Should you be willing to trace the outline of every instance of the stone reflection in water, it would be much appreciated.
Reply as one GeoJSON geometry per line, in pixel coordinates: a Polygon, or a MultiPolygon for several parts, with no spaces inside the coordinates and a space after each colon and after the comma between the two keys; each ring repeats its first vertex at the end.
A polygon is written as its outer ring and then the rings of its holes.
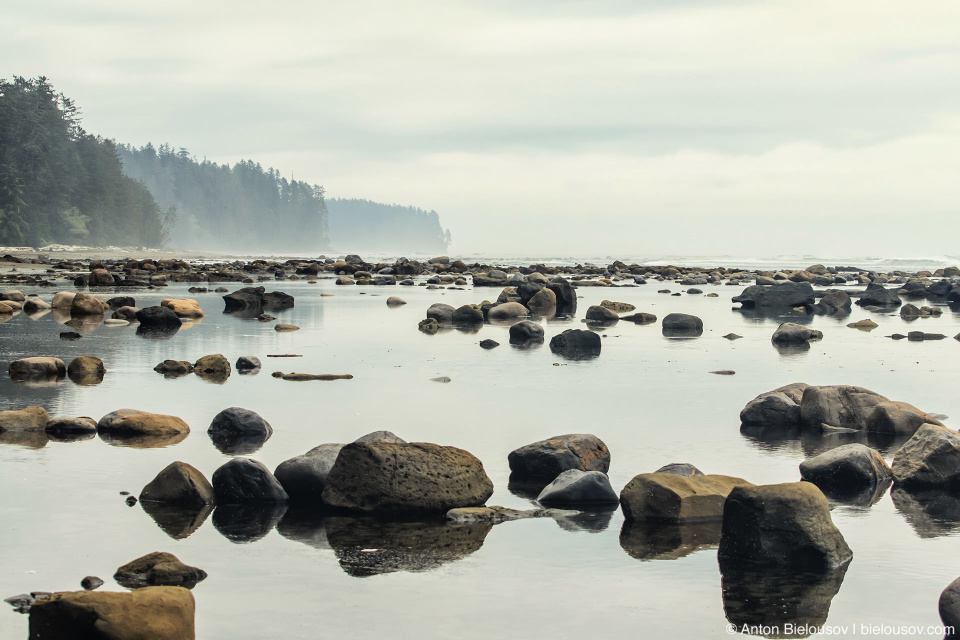
{"type": "Polygon", "coordinates": [[[213,505],[186,506],[169,503],[164,503],[147,500],[141,500],[139,503],[143,509],[167,535],[176,540],[185,539],[195,532],[206,520],[213,510],[213,505]]]}
{"type": "Polygon", "coordinates": [[[960,531],[960,496],[939,489],[908,490],[896,485],[891,491],[891,498],[896,509],[904,517],[920,538],[933,538],[953,534],[960,531]]]}
{"type": "Polygon", "coordinates": [[[821,490],[830,501],[847,505],[862,507],[869,507],[879,502],[886,494],[892,483],[892,478],[885,478],[872,487],[867,487],[859,489],[845,490],[837,488],[825,487],[821,487],[821,490]]]}
{"type": "Polygon", "coordinates": [[[169,339],[178,333],[180,327],[156,325],[150,326],[139,325],[136,331],[136,335],[142,338],[154,340],[164,340],[169,339]]]}
{"type": "Polygon", "coordinates": [[[536,500],[545,487],[551,483],[553,479],[547,479],[522,476],[511,474],[508,480],[508,490],[517,497],[531,501],[535,505],[539,506],[536,500]]]}
{"type": "Polygon", "coordinates": [[[796,573],[767,568],[757,570],[739,569],[721,574],[723,604],[726,617],[739,631],[749,627],[766,628],[772,633],[759,634],[770,638],[807,638],[826,623],[832,598],[839,592],[848,564],[836,570],[825,574],[796,573]]]}
{"type": "Polygon", "coordinates": [[[387,522],[365,517],[361,518],[336,516],[324,520],[328,542],[335,552],[343,570],[354,578],[401,571],[420,572],[432,570],[470,555],[480,548],[493,525],[489,523],[463,524],[449,524],[442,519],[415,522],[403,521],[387,522]]]}
{"type": "Polygon", "coordinates": [[[279,534],[285,538],[299,542],[316,549],[331,550],[324,524],[324,514],[323,509],[312,505],[299,505],[293,504],[286,512],[276,527],[279,534]]]}
{"type": "Polygon", "coordinates": [[[820,432],[802,429],[798,426],[785,425],[754,426],[741,424],[740,433],[760,450],[770,452],[798,452],[805,458],[810,458],[845,444],[860,443],[876,450],[884,456],[892,456],[911,436],[859,431],[829,432],[820,432]]]}
{"type": "Polygon", "coordinates": [[[620,546],[630,556],[641,561],[658,560],[676,560],[701,550],[714,550],[718,548],[722,529],[722,521],[716,520],[707,522],[682,524],[663,522],[653,522],[635,521],[625,522],[620,533],[620,546]]]}
{"type": "Polygon", "coordinates": [[[172,446],[184,440],[189,434],[189,432],[183,432],[171,434],[152,435],[136,434],[125,435],[115,432],[109,433],[102,430],[97,433],[103,441],[113,446],[126,447],[141,449],[154,448],[162,448],[172,446]]]}
{"type": "Polygon", "coordinates": [[[227,455],[236,456],[245,456],[250,455],[258,451],[269,437],[267,434],[233,434],[221,432],[208,432],[215,447],[221,452],[227,455]]]}
{"type": "Polygon", "coordinates": [[[601,511],[566,511],[559,509],[553,509],[549,512],[560,528],[566,531],[596,533],[603,531],[608,528],[613,515],[617,509],[601,511]]]}
{"type": "Polygon", "coordinates": [[[279,523],[287,508],[287,504],[279,503],[263,503],[261,504],[229,505],[220,505],[214,510],[212,520],[214,526],[220,534],[232,542],[240,544],[253,542],[266,536],[279,523]]]}
{"type": "Polygon", "coordinates": [[[0,431],[0,444],[20,446],[33,449],[43,448],[50,439],[44,431],[34,430],[7,430],[5,431],[0,431]]]}

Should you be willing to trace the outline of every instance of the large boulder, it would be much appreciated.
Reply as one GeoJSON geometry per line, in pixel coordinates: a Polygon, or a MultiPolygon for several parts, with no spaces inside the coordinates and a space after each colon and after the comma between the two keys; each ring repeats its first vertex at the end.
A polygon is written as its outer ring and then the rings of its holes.
{"type": "Polygon", "coordinates": [[[615,506],[618,502],[618,497],[611,485],[608,477],[605,473],[598,471],[583,471],[576,469],[568,469],[560,474],[542,490],[536,500],[542,504],[559,507],[580,507],[588,505],[608,505],[615,506]]]}
{"type": "Polygon", "coordinates": [[[339,443],[327,443],[318,446],[303,454],[280,463],[275,470],[274,474],[292,501],[310,501],[319,503],[330,471],[344,445],[339,443]]]}
{"type": "Polygon", "coordinates": [[[547,285],[547,288],[554,293],[556,300],[556,314],[559,316],[576,314],[577,300],[576,291],[567,281],[560,279],[556,279],[547,285]]]}
{"type": "Polygon", "coordinates": [[[742,478],[719,475],[704,475],[687,477],[671,473],[658,472],[637,475],[625,486],[620,495],[621,508],[627,521],[695,522],[722,518],[724,503],[731,490],[737,486],[754,486],[742,478]]]}
{"type": "Polygon", "coordinates": [[[101,382],[106,372],[105,367],[101,359],[94,356],[79,356],[71,361],[67,368],[67,373],[71,380],[79,384],[95,384],[101,382]]]}
{"type": "Polygon", "coordinates": [[[891,467],[895,483],[906,488],[937,488],[951,490],[960,488],[960,434],[942,425],[924,424],[915,433],[896,453],[891,467]]]}
{"type": "Polygon", "coordinates": [[[153,552],[134,560],[118,568],[113,577],[122,586],[132,589],[136,589],[148,586],[181,586],[187,588],[191,588],[207,577],[206,572],[201,569],[184,564],[173,554],[166,552],[153,552]]]}
{"type": "Polygon", "coordinates": [[[509,331],[509,335],[510,343],[516,345],[526,345],[543,343],[544,337],[544,331],[542,325],[530,320],[523,320],[510,326],[509,331]]]}
{"type": "Polygon", "coordinates": [[[48,412],[43,407],[37,406],[29,406],[23,409],[15,410],[0,411],[0,432],[9,431],[40,431],[45,430],[46,426],[50,419],[48,412]]]}
{"type": "Polygon", "coordinates": [[[899,307],[902,303],[900,298],[895,289],[886,289],[880,284],[875,283],[868,285],[855,304],[862,306],[899,307]]]}
{"type": "Polygon", "coordinates": [[[800,420],[803,427],[814,430],[820,430],[823,424],[834,427],[862,430],[867,426],[867,420],[876,405],[889,400],[885,397],[862,387],[845,385],[829,385],[825,386],[809,386],[804,389],[800,405],[800,420]]]}
{"type": "Polygon", "coordinates": [[[960,578],[958,578],[944,589],[940,596],[938,604],[938,611],[944,626],[948,627],[954,630],[954,634],[947,634],[946,638],[957,637],[954,635],[960,628],[960,578]]]}
{"type": "Polygon", "coordinates": [[[451,320],[454,325],[462,326],[466,326],[482,324],[484,321],[483,313],[479,306],[471,304],[463,305],[454,310],[451,315],[451,320]]]}
{"type": "Polygon", "coordinates": [[[810,329],[802,325],[790,322],[785,322],[780,324],[771,337],[771,341],[776,344],[799,344],[806,343],[812,340],[820,340],[823,336],[822,332],[810,329]]]}
{"type": "Polygon", "coordinates": [[[448,304],[442,303],[434,303],[426,310],[426,318],[435,320],[441,324],[449,324],[453,322],[453,316],[456,308],[448,304]]]}
{"type": "Polygon", "coordinates": [[[172,586],[153,586],[126,592],[82,591],[72,592],[60,592],[41,598],[31,607],[29,615],[29,640],[75,640],[79,639],[130,640],[195,640],[195,601],[189,589],[172,586]]]}
{"type": "Polygon", "coordinates": [[[70,308],[71,316],[100,315],[105,313],[109,308],[106,304],[94,296],[86,293],[77,293],[73,299],[70,308]]]}
{"type": "Polygon", "coordinates": [[[259,461],[243,458],[234,458],[217,469],[212,476],[212,484],[217,504],[259,504],[284,503],[288,501],[288,495],[281,485],[265,465],[259,461]]]}
{"type": "Polygon", "coordinates": [[[885,401],[877,404],[868,415],[865,427],[868,432],[902,435],[912,435],[924,424],[930,424],[943,425],[940,421],[923,411],[906,402],[894,401],[885,401]]]}
{"type": "Polygon", "coordinates": [[[202,318],[204,314],[197,300],[183,298],[185,299],[165,299],[161,300],[161,306],[172,310],[179,318],[202,318]]]}
{"type": "Polygon", "coordinates": [[[12,362],[8,367],[9,376],[15,380],[34,380],[52,378],[63,378],[66,374],[66,366],[60,358],[39,356],[19,359],[12,362]]]}
{"type": "Polygon", "coordinates": [[[120,436],[164,436],[189,433],[189,426],[179,417],[161,414],[157,414],[131,409],[121,409],[109,413],[102,417],[98,423],[98,432],[120,436]]]}
{"type": "Polygon", "coordinates": [[[158,328],[163,329],[179,329],[182,325],[182,321],[173,310],[165,307],[157,306],[151,306],[139,310],[135,312],[136,320],[140,323],[141,328],[148,329],[158,328]]]}
{"type": "Polygon", "coordinates": [[[801,306],[812,306],[815,302],[815,295],[812,286],[809,282],[785,282],[780,284],[770,285],[755,285],[747,287],[740,295],[733,297],[731,301],[741,303],[741,307],[746,309],[757,308],[789,308],[801,306]]]}
{"type": "Polygon", "coordinates": [[[543,316],[550,316],[556,312],[557,304],[557,297],[554,291],[547,287],[543,287],[530,297],[526,304],[532,314],[543,316]]]}
{"type": "Polygon", "coordinates": [[[524,317],[529,315],[528,309],[518,302],[505,302],[507,303],[498,304],[490,308],[488,312],[488,319],[493,320],[507,320],[524,317]]]}
{"type": "Polygon", "coordinates": [[[815,307],[815,311],[829,315],[833,315],[843,312],[850,312],[852,302],[848,293],[844,291],[836,289],[830,289],[825,292],[815,307]]]}
{"type": "Polygon", "coordinates": [[[444,513],[454,507],[480,506],[492,495],[493,485],[479,460],[468,452],[458,448],[427,443],[407,443],[403,444],[375,442],[371,443],[352,443],[343,447],[328,476],[321,500],[329,506],[373,514],[387,514],[444,513]]]}
{"type": "Polygon", "coordinates": [[[667,337],[697,337],[703,334],[703,324],[701,319],[693,315],[681,313],[671,313],[664,317],[661,323],[662,329],[662,334],[667,337]]]}
{"type": "Polygon", "coordinates": [[[760,486],[738,486],[732,489],[724,504],[722,535],[718,552],[721,569],[724,573],[744,566],[781,568],[814,573],[824,573],[843,567],[852,559],[852,552],[830,517],[829,503],[820,489],[808,481],[760,486]]]}
{"type": "Polygon", "coordinates": [[[212,485],[200,471],[187,463],[176,461],[166,467],[149,483],[142,490],[139,497],[140,501],[158,502],[187,507],[201,507],[205,505],[214,503],[214,494],[212,485]]]}
{"type": "Polygon", "coordinates": [[[593,305],[588,308],[585,317],[587,321],[605,324],[612,324],[619,321],[619,315],[614,311],[606,307],[599,305],[593,305]]]}
{"type": "Polygon", "coordinates": [[[832,495],[854,494],[881,483],[891,477],[892,472],[878,451],[859,443],[852,443],[837,447],[800,463],[800,473],[803,480],[815,484],[823,491],[832,495]]]}
{"type": "Polygon", "coordinates": [[[551,480],[567,469],[577,469],[583,471],[600,471],[605,473],[609,470],[610,460],[610,452],[606,445],[593,434],[566,434],[529,444],[512,451],[508,456],[508,461],[512,474],[520,477],[543,478],[551,480]]]}
{"type": "Polygon", "coordinates": [[[586,359],[598,357],[601,353],[602,343],[600,336],[593,331],[577,329],[568,329],[552,338],[549,345],[552,352],[569,359],[586,359]]]}
{"type": "Polygon", "coordinates": [[[237,314],[246,317],[255,317],[265,311],[280,311],[294,307],[295,302],[294,297],[282,292],[265,293],[265,287],[260,287],[246,287],[222,296],[225,304],[224,312],[237,314]]]}
{"type": "Polygon", "coordinates": [[[743,426],[748,427],[781,426],[797,426],[800,422],[800,404],[804,391],[809,385],[802,383],[792,383],[770,391],[762,393],[749,402],[740,413],[740,419],[743,426]]]}

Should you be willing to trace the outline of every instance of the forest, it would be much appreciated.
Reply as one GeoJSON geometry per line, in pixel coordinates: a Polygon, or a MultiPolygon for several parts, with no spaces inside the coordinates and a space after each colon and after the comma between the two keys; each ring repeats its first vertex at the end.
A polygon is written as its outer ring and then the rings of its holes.
{"type": "Polygon", "coordinates": [[[40,247],[52,243],[95,245],[163,246],[174,224],[175,210],[162,210],[143,184],[125,175],[119,162],[116,146],[112,141],[85,133],[80,124],[79,111],[71,99],[56,91],[45,77],[30,79],[15,76],[11,81],[0,79],[0,245],[40,247]]]}
{"type": "Polygon", "coordinates": [[[326,200],[330,215],[330,231],[332,242],[337,248],[348,249],[353,247],[367,251],[388,251],[434,253],[445,253],[451,241],[450,231],[442,229],[437,211],[427,211],[412,206],[388,205],[361,199],[333,199],[326,200]]]}

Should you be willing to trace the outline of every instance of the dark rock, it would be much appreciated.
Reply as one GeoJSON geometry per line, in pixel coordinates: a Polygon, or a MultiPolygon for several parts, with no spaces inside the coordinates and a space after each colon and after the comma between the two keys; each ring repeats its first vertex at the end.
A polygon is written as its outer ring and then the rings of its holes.
{"type": "Polygon", "coordinates": [[[665,473],[677,475],[685,477],[694,477],[706,475],[693,465],[688,463],[670,463],[656,470],[655,473],[665,473]]]}
{"type": "Polygon", "coordinates": [[[602,342],[600,336],[592,331],[576,329],[568,329],[553,337],[550,342],[551,352],[572,360],[583,360],[597,357],[601,354],[602,342]]]}
{"type": "Polygon", "coordinates": [[[192,363],[185,361],[166,360],[154,367],[154,371],[161,373],[167,377],[176,377],[188,374],[193,372],[194,368],[192,363]]]}
{"type": "Polygon", "coordinates": [[[566,507],[578,507],[582,505],[605,505],[616,506],[619,500],[617,493],[613,490],[608,477],[605,473],[598,471],[582,471],[578,469],[568,469],[560,474],[542,490],[537,499],[542,504],[550,506],[566,507]]]}
{"type": "Polygon", "coordinates": [[[780,323],[770,340],[776,344],[798,344],[822,339],[823,334],[819,331],[810,329],[799,324],[788,322],[780,323]]]}
{"type": "Polygon", "coordinates": [[[697,337],[703,334],[703,324],[701,319],[692,315],[680,313],[672,313],[663,318],[662,325],[662,334],[667,337],[697,337]]]}
{"type": "Polygon", "coordinates": [[[544,336],[544,331],[542,326],[535,322],[528,320],[523,320],[510,326],[509,331],[509,339],[511,344],[516,345],[522,345],[539,344],[543,342],[544,336]]]}
{"type": "Polygon", "coordinates": [[[948,627],[955,630],[954,634],[947,633],[948,638],[960,631],[960,578],[958,578],[948,585],[941,594],[939,599],[938,606],[939,614],[944,626],[948,627]]]}
{"type": "Polygon", "coordinates": [[[643,312],[639,312],[631,315],[621,317],[618,319],[633,322],[641,325],[650,324],[657,321],[657,315],[643,312]]]}
{"type": "Polygon", "coordinates": [[[395,435],[392,431],[380,430],[366,434],[353,441],[356,443],[386,443],[405,444],[407,441],[395,435]]]}
{"type": "Polygon", "coordinates": [[[212,485],[199,470],[186,463],[177,461],[172,463],[166,467],[149,483],[142,490],[139,497],[141,502],[155,502],[188,507],[200,507],[214,503],[214,493],[212,485]]]}
{"type": "Polygon", "coordinates": [[[212,482],[217,505],[232,504],[243,505],[247,504],[286,503],[289,497],[281,485],[269,470],[261,462],[243,458],[236,458],[224,464],[213,473],[212,482]]]}
{"type": "Polygon", "coordinates": [[[605,307],[598,305],[593,305],[588,308],[585,318],[589,321],[604,324],[613,324],[619,321],[619,315],[615,312],[605,307]]]}
{"type": "Polygon", "coordinates": [[[801,479],[816,485],[828,495],[841,495],[858,493],[864,489],[873,487],[890,477],[892,472],[889,467],[877,451],[859,443],[852,443],[835,448],[802,462],[800,466],[801,479]]]}
{"type": "Polygon", "coordinates": [[[117,310],[123,307],[135,307],[136,303],[134,298],[130,296],[117,296],[107,300],[106,303],[112,310],[117,310]]]}
{"type": "Polygon", "coordinates": [[[576,292],[568,282],[564,281],[552,281],[546,287],[555,294],[556,300],[556,313],[558,316],[569,315],[575,315],[577,307],[577,301],[576,292]]]}
{"type": "Polygon", "coordinates": [[[60,358],[38,356],[18,359],[10,363],[8,370],[10,378],[14,380],[38,380],[63,378],[66,374],[66,366],[60,358]]]}
{"type": "Polygon", "coordinates": [[[282,292],[265,293],[265,287],[260,287],[245,287],[223,296],[225,307],[224,312],[238,315],[242,317],[256,317],[266,311],[280,311],[295,307],[294,297],[282,292]]]}
{"type": "Polygon", "coordinates": [[[116,309],[111,315],[111,319],[116,319],[125,320],[129,322],[138,322],[137,313],[141,310],[133,306],[126,306],[116,309]]]}
{"type": "Polygon", "coordinates": [[[311,501],[317,503],[321,503],[321,495],[325,486],[328,475],[344,444],[330,443],[317,446],[306,453],[287,460],[279,464],[274,473],[276,478],[293,501],[311,501]]]}
{"type": "Polygon", "coordinates": [[[421,320],[418,325],[418,330],[429,335],[433,335],[439,332],[443,325],[435,319],[431,318],[429,319],[421,320]]]}
{"type": "Polygon", "coordinates": [[[508,461],[512,474],[521,477],[540,477],[552,480],[565,470],[572,469],[607,472],[610,464],[610,453],[606,445],[596,436],[589,434],[567,434],[553,437],[549,439],[529,444],[512,451],[508,456],[508,461]]]}
{"type": "Polygon", "coordinates": [[[442,324],[451,324],[453,321],[453,315],[456,309],[450,305],[442,303],[434,303],[427,309],[426,316],[427,319],[433,319],[442,324]]]}
{"type": "Polygon", "coordinates": [[[206,572],[201,569],[184,564],[173,554],[165,552],[153,552],[132,561],[118,568],[113,577],[122,586],[133,589],[149,586],[181,586],[187,588],[191,588],[207,577],[206,572]]]}
{"type": "Polygon", "coordinates": [[[239,371],[248,371],[262,367],[260,359],[254,356],[240,356],[235,364],[235,368],[239,371]]]}
{"type": "Polygon", "coordinates": [[[884,288],[881,284],[871,283],[865,290],[855,304],[862,306],[898,307],[903,303],[897,294],[896,290],[884,288]]]}
{"type": "Polygon", "coordinates": [[[483,324],[484,320],[483,311],[476,305],[464,305],[452,311],[451,320],[453,324],[458,326],[483,324]]]}
{"type": "Polygon", "coordinates": [[[801,306],[806,307],[815,305],[815,296],[812,285],[808,282],[785,282],[777,285],[755,285],[747,287],[740,295],[733,297],[731,301],[741,303],[741,307],[747,309],[758,308],[789,308],[801,306]]]}
{"type": "Polygon", "coordinates": [[[182,320],[178,317],[174,311],[168,308],[159,306],[152,306],[136,311],[135,315],[137,320],[143,329],[160,328],[179,329],[182,325],[182,320]]]}
{"type": "Polygon", "coordinates": [[[275,529],[287,510],[287,503],[219,504],[213,512],[212,521],[214,527],[217,531],[231,542],[237,544],[247,544],[261,539],[275,529]]]}
{"type": "Polygon", "coordinates": [[[62,340],[76,340],[82,338],[81,334],[74,332],[61,332],[58,337],[62,340]]]}
{"type": "Polygon", "coordinates": [[[484,349],[493,349],[501,344],[491,339],[485,339],[480,341],[479,345],[484,349]]]}
{"type": "Polygon", "coordinates": [[[892,466],[894,482],[906,488],[923,488],[934,487],[951,490],[960,487],[960,434],[942,425],[924,424],[915,433],[895,454],[892,466]]]}
{"type": "Polygon", "coordinates": [[[84,590],[91,591],[96,589],[103,585],[104,581],[98,577],[94,576],[85,576],[81,581],[81,586],[84,590]]]}
{"type": "Polygon", "coordinates": [[[621,548],[630,556],[640,561],[675,560],[702,550],[716,550],[721,536],[721,521],[717,519],[688,523],[673,523],[661,521],[624,521],[619,538],[621,548]]]}

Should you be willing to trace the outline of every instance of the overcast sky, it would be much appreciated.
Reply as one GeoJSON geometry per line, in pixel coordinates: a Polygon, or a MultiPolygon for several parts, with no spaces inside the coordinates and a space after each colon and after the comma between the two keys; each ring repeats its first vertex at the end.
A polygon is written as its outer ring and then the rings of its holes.
{"type": "Polygon", "coordinates": [[[136,145],[167,142],[219,163],[251,158],[295,178],[324,185],[329,197],[355,197],[435,209],[454,237],[451,253],[651,255],[674,254],[909,256],[960,254],[955,240],[960,220],[960,1],[938,0],[909,3],[891,0],[515,0],[189,1],[34,0],[2,3],[0,77],[43,75],[80,106],[87,131],[136,145]]]}

